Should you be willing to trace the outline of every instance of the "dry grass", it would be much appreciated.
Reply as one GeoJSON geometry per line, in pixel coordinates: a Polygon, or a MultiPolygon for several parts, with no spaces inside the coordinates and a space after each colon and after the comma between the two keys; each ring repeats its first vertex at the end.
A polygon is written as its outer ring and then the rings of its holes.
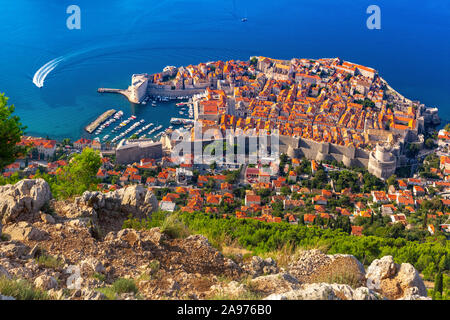
{"type": "Polygon", "coordinates": [[[324,266],[315,273],[311,278],[311,282],[322,282],[329,283],[346,284],[350,286],[355,289],[363,284],[362,282],[363,280],[360,276],[359,270],[357,264],[353,262],[349,263],[349,260],[343,259],[338,259],[329,264],[324,266]]]}
{"type": "Polygon", "coordinates": [[[236,262],[242,262],[246,256],[247,257],[248,257],[253,255],[252,251],[250,251],[246,249],[235,246],[223,246],[221,251],[224,256],[231,259],[236,262]]]}
{"type": "Polygon", "coordinates": [[[341,284],[345,284],[350,286],[355,289],[359,287],[360,285],[360,280],[355,274],[350,271],[346,271],[345,270],[338,272],[334,272],[330,274],[322,274],[317,276],[313,278],[313,282],[318,283],[341,284]]]}
{"type": "Polygon", "coordinates": [[[296,260],[301,253],[306,250],[302,247],[296,247],[292,245],[289,243],[286,244],[278,250],[269,252],[259,255],[264,259],[269,258],[269,257],[273,259],[277,262],[278,267],[280,267],[287,268],[287,267],[291,262],[296,260]]]}

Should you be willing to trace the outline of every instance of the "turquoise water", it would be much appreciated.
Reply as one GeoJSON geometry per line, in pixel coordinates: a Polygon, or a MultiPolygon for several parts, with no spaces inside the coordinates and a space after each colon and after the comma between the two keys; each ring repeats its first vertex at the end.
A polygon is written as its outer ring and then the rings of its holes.
{"type": "Polygon", "coordinates": [[[251,55],[262,55],[281,58],[304,57],[314,58],[338,56],[346,60],[376,68],[393,87],[409,98],[422,101],[428,106],[439,107],[441,118],[450,119],[450,45],[448,40],[450,33],[450,1],[330,1],[239,1],[235,0],[219,1],[205,0],[183,1],[46,1],[19,0],[12,2],[0,0],[0,33],[3,44],[0,53],[0,92],[5,92],[31,134],[58,138],[88,136],[82,128],[104,111],[111,108],[124,111],[126,116],[133,114],[150,122],[168,126],[170,117],[179,115],[173,103],[160,104],[156,107],[132,105],[121,95],[96,93],[97,87],[127,88],[133,73],[154,73],[169,65],[188,65],[211,60],[246,59],[251,55]],[[366,25],[366,7],[375,3],[381,7],[381,30],[367,30],[366,25]],[[76,3],[81,9],[81,30],[69,30],[66,26],[66,7],[76,3]],[[42,88],[36,87],[31,80],[38,69],[57,58],[45,80],[42,88]],[[247,22],[240,22],[245,15],[247,22]]]}

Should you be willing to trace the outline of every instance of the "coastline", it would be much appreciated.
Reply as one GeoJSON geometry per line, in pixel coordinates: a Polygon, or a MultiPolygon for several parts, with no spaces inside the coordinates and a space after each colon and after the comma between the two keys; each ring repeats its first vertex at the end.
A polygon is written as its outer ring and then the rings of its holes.
{"type": "Polygon", "coordinates": [[[387,89],[393,92],[397,95],[402,99],[408,103],[413,103],[413,101],[405,97],[397,91],[391,87],[385,79],[379,75],[378,75],[383,83],[386,85],[387,89]]]}

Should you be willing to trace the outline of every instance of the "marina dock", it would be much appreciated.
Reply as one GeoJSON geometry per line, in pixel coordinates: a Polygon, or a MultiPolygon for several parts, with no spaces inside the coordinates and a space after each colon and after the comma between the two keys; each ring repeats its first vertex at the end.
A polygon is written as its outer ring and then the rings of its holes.
{"type": "Polygon", "coordinates": [[[170,123],[175,124],[193,124],[195,123],[194,119],[179,118],[173,117],[172,119],[171,117],[170,123]]]}
{"type": "Polygon", "coordinates": [[[110,109],[99,116],[96,120],[92,122],[87,126],[85,128],[86,131],[91,134],[96,130],[99,125],[113,115],[116,111],[115,109],[110,109]]]}

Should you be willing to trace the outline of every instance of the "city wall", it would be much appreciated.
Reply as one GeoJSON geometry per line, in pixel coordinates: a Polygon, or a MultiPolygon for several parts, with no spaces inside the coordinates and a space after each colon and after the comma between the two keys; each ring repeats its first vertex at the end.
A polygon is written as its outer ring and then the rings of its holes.
{"type": "MultiPolygon", "coordinates": [[[[369,159],[369,152],[358,148],[341,146],[329,143],[319,143],[314,141],[296,137],[284,136],[279,136],[279,150],[278,155],[284,153],[293,158],[300,158],[304,157],[311,160],[323,161],[326,160],[330,161],[335,160],[339,162],[343,162],[346,166],[368,167],[369,159]]],[[[174,144],[183,143],[184,145],[184,153],[190,153],[194,154],[194,141],[180,142],[174,144]]],[[[250,142],[259,139],[256,137],[247,137],[245,139],[245,154],[248,155],[250,142]]],[[[213,142],[226,141],[225,139],[211,140],[202,140],[202,151],[205,146],[213,142]]],[[[268,137],[267,144],[270,152],[275,152],[271,148],[271,141],[268,137]]],[[[241,142],[235,137],[233,144],[238,144],[241,142]]]]}
{"type": "Polygon", "coordinates": [[[286,136],[280,136],[280,152],[288,154],[291,157],[300,158],[304,157],[311,160],[324,161],[331,161],[335,160],[339,162],[343,162],[345,166],[351,166],[368,167],[369,156],[369,152],[362,149],[351,147],[342,146],[324,142],[319,143],[311,140],[286,136]]]}

